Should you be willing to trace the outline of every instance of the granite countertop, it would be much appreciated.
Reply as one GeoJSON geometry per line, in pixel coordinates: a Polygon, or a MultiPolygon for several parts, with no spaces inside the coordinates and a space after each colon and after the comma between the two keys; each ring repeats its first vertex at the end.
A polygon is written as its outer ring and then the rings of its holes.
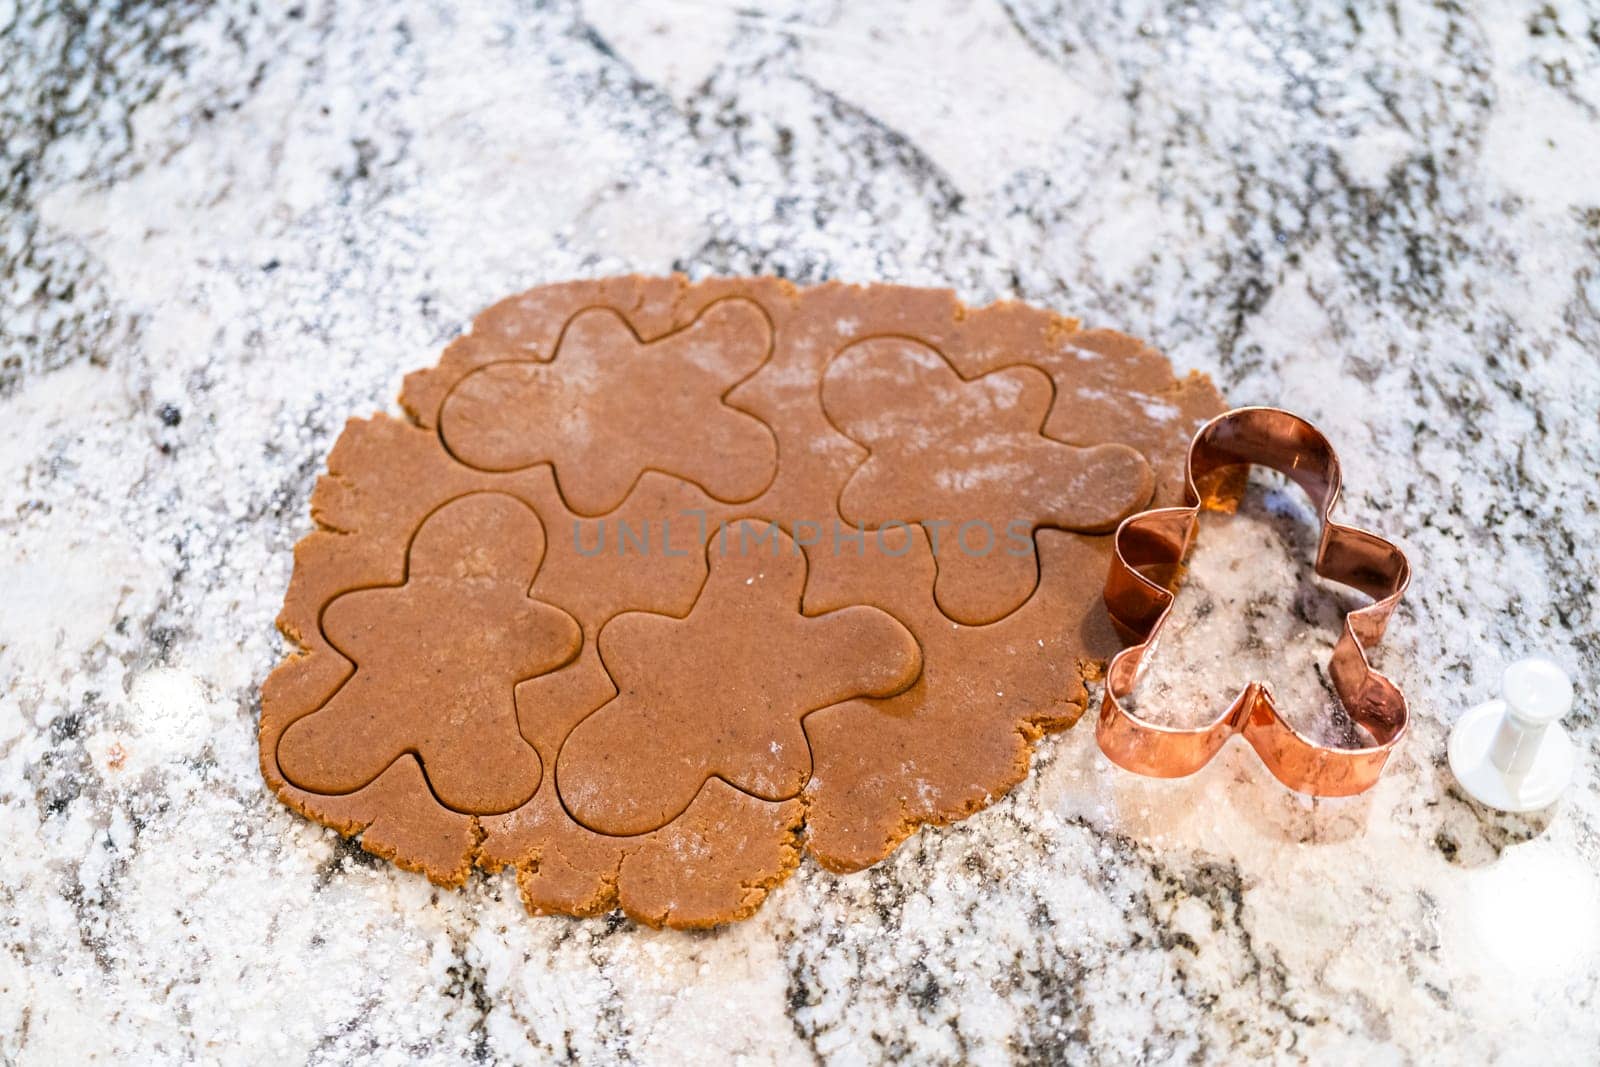
{"type": "MultiPolygon", "coordinates": [[[[1594,787],[1600,669],[1600,18],[1576,5],[1240,4],[561,2],[378,5],[135,3],[66,14],[0,2],[0,582],[0,1063],[423,1059],[1076,1061],[1591,1062],[1600,1050],[1600,801],[1594,787]],[[1411,695],[1414,727],[1378,788],[1359,799],[1313,802],[1280,789],[1241,744],[1191,780],[1143,781],[1106,764],[1086,727],[1046,739],[1026,784],[971,820],[917,836],[870,872],[839,878],[808,863],[749,921],[702,936],[525,914],[507,876],[441,892],[293,814],[264,790],[256,760],[257,687],[284,647],[273,629],[315,476],[346,417],[391,408],[399,382],[493,299],[545,280],[670,269],[954,286],[969,302],[1016,296],[1151,339],[1182,369],[1209,372],[1233,401],[1282,404],[1315,419],[1344,451],[1347,517],[1403,542],[1419,573],[1379,662],[1411,695]],[[1540,816],[1499,816],[1467,800],[1444,765],[1448,724],[1494,691],[1505,662],[1542,649],[1574,674],[1579,778],[1563,802],[1540,816]]],[[[1225,684],[1226,664],[1194,664],[1201,693],[1225,684]]],[[[1244,516],[1253,537],[1294,509],[1244,516]]],[[[1260,637],[1243,625],[1221,633],[1241,649],[1260,637]]]]}

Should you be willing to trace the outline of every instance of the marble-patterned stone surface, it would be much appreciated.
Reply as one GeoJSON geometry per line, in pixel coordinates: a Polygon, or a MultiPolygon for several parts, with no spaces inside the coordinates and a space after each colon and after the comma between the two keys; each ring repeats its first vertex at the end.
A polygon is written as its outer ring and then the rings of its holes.
{"type": "MultiPolygon", "coordinates": [[[[1600,14],[1579,4],[994,2],[734,4],[731,0],[395,4],[6,3],[0,12],[0,697],[0,1063],[543,1060],[970,1061],[1592,1062],[1600,1049],[1600,802],[1595,792],[1600,672],[1600,14]],[[1015,295],[1151,338],[1182,367],[1209,371],[1234,401],[1282,403],[1315,419],[1345,452],[1346,516],[1405,543],[1419,574],[1380,662],[1411,694],[1415,726],[1381,785],[1357,800],[1314,802],[1283,792],[1240,744],[1189,781],[1146,782],[1108,766],[1085,727],[1046,741],[1029,782],[968,822],[919,835],[878,868],[843,879],[806,865],[751,921],[702,936],[525,915],[507,878],[442,893],[292,814],[266,794],[255,765],[256,686],[281,652],[273,627],[312,482],[344,418],[391,406],[399,381],[492,299],[567,276],[674,270],[954,285],[970,302],[1015,295]],[[1575,674],[1580,776],[1564,803],[1537,817],[1498,816],[1467,801],[1443,764],[1448,723],[1494,691],[1504,662],[1546,649],[1575,674]]],[[[1297,581],[1288,552],[1224,593],[1243,601],[1297,581]]],[[[1283,688],[1316,695],[1316,655],[1294,655],[1283,688]]],[[[1204,693],[1235,680],[1202,652],[1186,670],[1204,693]]],[[[1225,640],[1256,640],[1243,612],[1225,640]]]]}

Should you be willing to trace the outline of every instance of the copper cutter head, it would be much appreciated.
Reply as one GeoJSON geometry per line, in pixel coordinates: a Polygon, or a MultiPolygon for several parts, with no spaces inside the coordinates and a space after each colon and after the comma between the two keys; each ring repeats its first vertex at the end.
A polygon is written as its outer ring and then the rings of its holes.
{"type": "Polygon", "coordinates": [[[1366,651],[1378,642],[1410,579],[1410,564],[1397,546],[1372,533],[1331,521],[1341,482],[1338,458],[1324,435],[1300,416],[1275,408],[1251,407],[1228,411],[1200,427],[1188,450],[1186,505],[1133,514],[1118,527],[1103,599],[1118,630],[1131,644],[1109,662],[1096,733],[1101,750],[1117,765],[1140,774],[1168,778],[1189,775],[1204,766],[1234,733],[1242,735],[1279,780],[1293,790],[1317,796],[1350,796],[1372,787],[1408,724],[1408,706],[1402,691],[1369,664],[1366,651]],[[1200,728],[1174,728],[1146,721],[1123,705],[1140,676],[1140,668],[1174,602],[1173,586],[1196,532],[1202,506],[1225,504],[1241,485],[1250,464],[1279,470],[1300,485],[1318,508],[1322,530],[1315,561],[1316,574],[1374,597],[1373,604],[1348,613],[1329,665],[1329,676],[1339,701],[1372,743],[1359,748],[1334,748],[1314,743],[1283,719],[1264,681],[1251,681],[1213,722],[1200,728]]]}

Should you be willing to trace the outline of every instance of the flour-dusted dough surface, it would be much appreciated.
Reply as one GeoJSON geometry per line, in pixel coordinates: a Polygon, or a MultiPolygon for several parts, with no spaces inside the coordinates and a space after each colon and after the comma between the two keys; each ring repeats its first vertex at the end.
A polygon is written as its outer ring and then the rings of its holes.
{"type": "Polygon", "coordinates": [[[530,909],[586,915],[618,906],[648,923],[700,927],[747,916],[807,851],[834,871],[871,866],[922,824],[949,822],[984,807],[1025,777],[1033,740],[1080,717],[1086,677],[1115,647],[1100,605],[1109,527],[1139,506],[1174,500],[1183,449],[1194,427],[1223,406],[1204,378],[1175,379],[1165,359],[1139,342],[1016,303],[967,310],[948,291],[831,284],[801,290],[780,281],[622,278],[541,287],[490,307],[432,368],[409,375],[401,399],[410,417],[350,421],[311,500],[320,528],[302,541],[279,625],[299,646],[263,687],[262,771],[285,803],[442,884],[460,884],[474,867],[515,867],[530,909]]]}

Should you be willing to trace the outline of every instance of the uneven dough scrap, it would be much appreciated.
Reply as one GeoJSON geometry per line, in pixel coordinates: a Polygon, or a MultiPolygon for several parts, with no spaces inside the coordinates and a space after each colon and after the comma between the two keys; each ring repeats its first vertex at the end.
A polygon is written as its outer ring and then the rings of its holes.
{"type": "Polygon", "coordinates": [[[925,666],[914,687],[885,700],[844,702],[807,717],[804,725],[817,759],[805,796],[808,803],[808,848],[828,868],[849,872],[876,863],[922,823],[948,822],[981,809],[1026,776],[1032,744],[1043,731],[1071,726],[1084,710],[1084,678],[1093,663],[1110,656],[1119,646],[1100,600],[1109,549],[1105,539],[1046,529],[1038,533],[1042,578],[1037,592],[1016,612],[993,624],[961,626],[946,619],[933,597],[934,561],[925,531],[913,529],[870,541],[863,555],[819,556],[804,602],[807,611],[824,611],[848,601],[875,605],[903,620],[922,643],[925,666]]]}
{"type": "MultiPolygon", "coordinates": [[[[686,279],[612,278],[540,287],[494,305],[428,369],[408,375],[401,401],[411,419],[352,419],[334,447],[310,504],[320,528],[300,542],[279,625],[295,649],[263,684],[260,742],[264,777],[290,807],[445,885],[460,884],[474,869],[512,868],[530,910],[585,915],[617,907],[646,924],[705,927],[749,915],[808,851],[831,869],[856,869],[878,861],[919,825],[960,819],[991,803],[1025,775],[1032,739],[1070,724],[1083,712],[1083,676],[1117,647],[1099,602],[1110,538],[1061,528],[1098,525],[1153,486],[1156,506],[1177,502],[1188,436],[1224,405],[1204,378],[1175,379],[1166,360],[1142,343],[1016,302],[968,310],[947,291],[831,284],[801,289],[773,279],[686,279]],[[483,708],[514,702],[517,733],[482,731],[483,762],[543,768],[529,797],[529,771],[501,775],[516,787],[470,797],[438,786],[428,752],[411,743],[364,785],[372,766],[303,769],[328,756],[311,739],[322,711],[368,667],[354,641],[323,629],[324,609],[342,632],[342,597],[407,583],[408,545],[457,499],[510,501],[542,527],[542,564],[519,577],[521,600],[570,613],[581,633],[570,660],[552,651],[501,671],[505,697],[484,698],[483,708]],[[824,408],[825,374],[847,391],[856,384],[840,360],[910,351],[937,354],[956,404],[975,386],[1003,441],[1020,432],[1044,456],[1143,458],[1044,515],[1031,487],[993,505],[1036,524],[1026,569],[974,558],[957,588],[923,526],[859,533],[840,511],[847,484],[893,443],[843,429],[824,408]],[[641,617],[681,630],[720,579],[736,574],[774,592],[748,610],[812,624],[841,611],[865,621],[859,649],[805,636],[788,640],[775,655],[701,654],[688,642],[674,652],[703,693],[694,721],[714,724],[757,696],[784,712],[756,731],[739,718],[719,761],[710,728],[700,749],[690,728],[674,743],[695,768],[662,790],[636,782],[599,802],[652,816],[604,825],[648,833],[599,834],[571,816],[555,782],[586,743],[597,761],[638,744],[631,724],[609,749],[598,709],[660,706],[637,696],[662,680],[669,643],[646,631],[613,647],[641,617]],[[789,571],[736,571],[755,560],[711,559],[720,527],[757,514],[779,523],[789,571]],[[560,373],[571,339],[589,350],[573,364],[650,384],[590,394],[560,373]],[[825,647],[854,685],[820,691],[811,646],[825,647]],[[791,643],[806,651],[792,685],[780,678],[791,643]],[[995,391],[1017,393],[1009,410],[995,391]]],[[[877,400],[899,420],[939,432],[954,424],[938,398],[918,420],[904,389],[885,387],[877,400]]],[[[444,608],[462,641],[486,625],[444,608]]],[[[527,539],[513,537],[506,553],[526,563],[527,539]]],[[[865,514],[881,504],[875,490],[858,501],[865,514]]],[[[958,424],[982,439],[980,414],[958,424]]]]}

